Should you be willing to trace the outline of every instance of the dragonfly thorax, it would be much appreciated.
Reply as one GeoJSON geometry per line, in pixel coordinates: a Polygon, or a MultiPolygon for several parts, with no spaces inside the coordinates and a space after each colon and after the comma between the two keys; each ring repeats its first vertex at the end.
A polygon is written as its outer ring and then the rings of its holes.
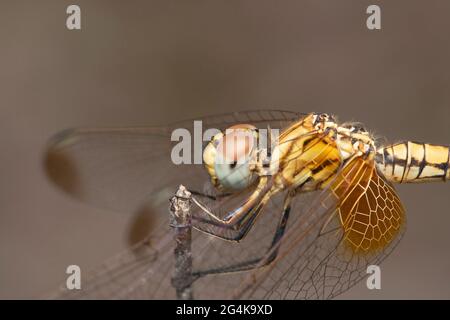
{"type": "Polygon", "coordinates": [[[292,188],[300,192],[317,190],[327,186],[341,167],[351,158],[357,156],[373,157],[375,153],[374,141],[369,134],[362,126],[352,125],[339,126],[331,115],[312,113],[287,129],[281,134],[277,148],[275,148],[271,165],[273,167],[271,171],[275,173],[275,185],[281,188],[292,188]]]}

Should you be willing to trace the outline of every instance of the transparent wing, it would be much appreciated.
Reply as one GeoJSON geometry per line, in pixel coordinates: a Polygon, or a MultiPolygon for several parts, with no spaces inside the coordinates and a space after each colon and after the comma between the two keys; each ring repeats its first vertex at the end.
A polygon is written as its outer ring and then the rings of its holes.
{"type": "Polygon", "coordinates": [[[279,253],[276,260],[269,266],[260,268],[252,272],[235,292],[235,297],[265,299],[319,299],[332,298],[347,290],[366,276],[366,267],[371,264],[379,264],[397,245],[404,231],[405,219],[404,209],[394,189],[376,170],[372,162],[357,158],[344,168],[328,189],[321,193],[314,205],[303,215],[289,226],[286,234],[277,246],[279,253]]]}
{"type": "MultiPolygon", "coordinates": [[[[104,263],[90,274],[82,276],[81,290],[68,290],[64,284],[49,298],[64,299],[176,299],[176,294],[171,282],[172,273],[174,269],[174,244],[173,231],[169,226],[168,221],[162,221],[158,227],[153,230],[152,236],[119,254],[104,263]]],[[[282,203],[282,197],[275,197],[266,207],[266,211],[256,223],[253,230],[242,242],[238,243],[223,240],[196,230],[192,229],[192,246],[194,271],[224,268],[261,255],[261,252],[267,251],[270,245],[271,237],[275,231],[277,221],[282,203]]],[[[201,278],[194,283],[194,298],[199,299],[230,298],[231,288],[238,286],[240,281],[244,279],[246,272],[224,275],[212,275],[201,278]]]]}
{"type": "MultiPolygon", "coordinates": [[[[155,228],[150,242],[145,241],[137,245],[135,249],[127,251],[106,263],[87,279],[81,291],[74,293],[63,288],[58,296],[64,298],[175,298],[175,294],[170,281],[174,261],[173,252],[173,241],[167,220],[160,223],[159,227],[155,228]]],[[[207,272],[213,270],[222,270],[260,258],[270,248],[282,211],[285,194],[281,193],[270,199],[248,236],[238,243],[227,241],[193,230],[192,250],[194,259],[194,272],[207,272]]],[[[222,298],[231,296],[232,288],[237,288],[246,275],[245,271],[233,273],[210,275],[201,278],[194,283],[195,298],[222,298]]],[[[206,206],[219,217],[223,217],[224,214],[242,204],[242,198],[246,198],[245,192],[237,197],[230,196],[209,201],[206,206]]],[[[308,196],[302,196],[302,206],[307,207],[311,201],[308,196]]],[[[198,207],[193,206],[191,212],[195,216],[201,213],[198,207]]],[[[294,220],[303,210],[295,210],[292,215],[294,220]]],[[[217,235],[221,231],[216,229],[217,235]]]]}
{"type": "MultiPolygon", "coordinates": [[[[77,198],[96,205],[121,211],[134,210],[138,208],[144,212],[162,212],[152,224],[152,241],[144,240],[131,249],[108,261],[84,281],[83,289],[78,292],[68,291],[64,288],[56,295],[61,298],[154,298],[172,297],[173,290],[170,284],[170,271],[173,260],[172,249],[173,240],[168,224],[168,199],[172,197],[179,183],[187,184],[190,189],[195,189],[213,195],[215,192],[202,165],[174,166],[170,159],[171,146],[170,135],[175,128],[186,128],[192,132],[193,120],[158,128],[127,128],[77,129],[65,131],[55,137],[49,146],[46,157],[47,170],[52,180],[64,190],[77,198]]],[[[280,111],[256,111],[254,112],[243,112],[197,119],[203,121],[203,129],[212,128],[223,129],[237,123],[250,123],[262,128],[284,128],[303,115],[297,113],[280,111]]],[[[244,256],[237,245],[194,231],[193,245],[203,258],[194,260],[198,269],[225,265],[244,256]],[[227,257],[226,253],[230,253],[231,258],[227,257]]],[[[245,241],[255,254],[268,243],[269,237],[265,236],[277,223],[273,218],[261,220],[262,227],[250,237],[260,241],[245,241]]],[[[213,201],[205,201],[209,208],[219,216],[241,204],[246,192],[213,201]]]]}
{"type": "MultiPolygon", "coordinates": [[[[174,143],[169,140],[174,129],[183,128],[189,130],[193,138],[193,119],[162,127],[108,128],[83,128],[66,130],[56,135],[49,144],[45,158],[46,171],[51,180],[68,193],[82,200],[100,207],[128,212],[146,205],[150,211],[156,210],[164,205],[180,183],[189,184],[190,188],[196,188],[201,190],[212,189],[204,184],[209,184],[209,178],[202,165],[173,165],[170,156],[174,143]]],[[[273,110],[256,111],[238,112],[195,119],[202,120],[202,129],[214,128],[222,130],[236,123],[250,123],[260,127],[284,128],[303,115],[294,112],[273,110]]]]}

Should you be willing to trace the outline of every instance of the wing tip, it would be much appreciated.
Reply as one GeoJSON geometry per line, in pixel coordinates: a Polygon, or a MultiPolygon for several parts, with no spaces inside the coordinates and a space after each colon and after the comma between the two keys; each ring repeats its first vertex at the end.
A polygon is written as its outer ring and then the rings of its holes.
{"type": "Polygon", "coordinates": [[[77,172],[75,164],[71,158],[69,153],[63,151],[65,148],[73,144],[76,140],[75,134],[77,130],[75,129],[67,129],[57,133],[49,139],[43,157],[42,164],[45,172],[48,178],[59,187],[66,192],[70,194],[77,194],[78,186],[77,172]]]}

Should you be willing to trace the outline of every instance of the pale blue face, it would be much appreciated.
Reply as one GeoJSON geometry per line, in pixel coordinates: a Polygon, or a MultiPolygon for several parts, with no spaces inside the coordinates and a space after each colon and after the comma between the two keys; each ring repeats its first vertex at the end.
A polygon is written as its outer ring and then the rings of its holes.
{"type": "Polygon", "coordinates": [[[215,168],[216,176],[218,180],[223,187],[228,190],[240,190],[244,189],[250,185],[255,179],[255,175],[250,171],[250,158],[246,161],[238,163],[225,163],[221,161],[215,163],[215,168]]]}

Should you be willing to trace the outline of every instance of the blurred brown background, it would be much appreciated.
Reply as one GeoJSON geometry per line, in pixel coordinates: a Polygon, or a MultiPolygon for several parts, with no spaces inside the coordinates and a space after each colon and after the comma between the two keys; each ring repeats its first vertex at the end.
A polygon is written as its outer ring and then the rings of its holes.
{"type": "MultiPolygon", "coordinates": [[[[176,120],[231,110],[277,107],[305,112],[314,111],[334,113],[342,120],[359,120],[378,135],[393,141],[407,139],[444,144],[450,144],[450,21],[448,17],[450,1],[367,1],[355,0],[325,1],[303,0],[281,1],[75,1],[82,9],[82,31],[68,31],[65,26],[67,1],[9,1],[0,3],[0,298],[33,298],[52,291],[65,279],[65,269],[68,264],[78,264],[85,270],[91,269],[126,246],[132,216],[116,214],[85,205],[67,197],[50,184],[42,168],[42,155],[47,138],[63,128],[84,125],[129,125],[162,124],[176,120]],[[368,31],[365,25],[366,11],[368,4],[379,4],[382,9],[382,31],[368,31]]],[[[363,282],[340,298],[450,298],[450,213],[450,185],[439,184],[430,185],[405,185],[398,188],[408,212],[408,230],[401,244],[382,266],[382,290],[368,291],[363,282]]]]}

